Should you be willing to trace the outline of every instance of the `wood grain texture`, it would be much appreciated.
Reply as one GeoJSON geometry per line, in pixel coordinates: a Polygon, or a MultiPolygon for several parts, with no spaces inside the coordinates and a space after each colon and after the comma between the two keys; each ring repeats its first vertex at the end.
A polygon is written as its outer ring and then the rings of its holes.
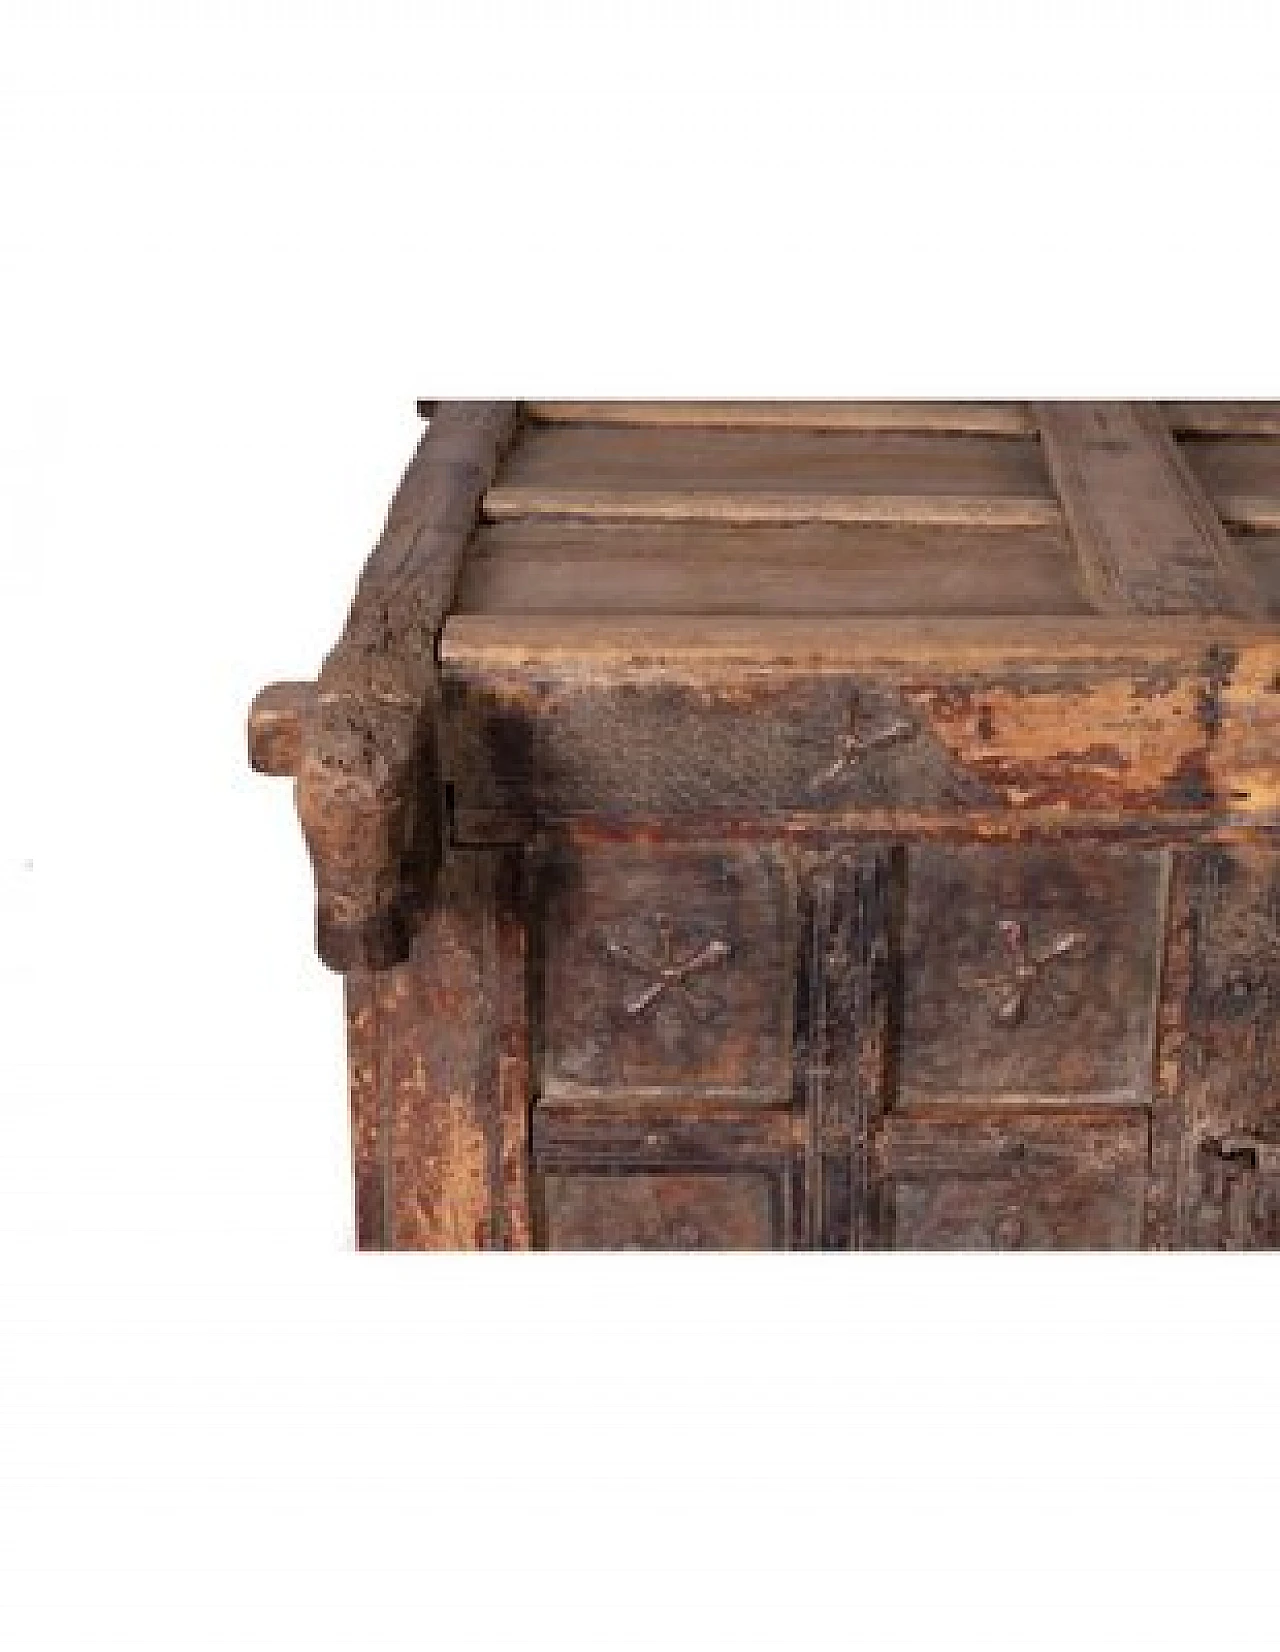
{"type": "Polygon", "coordinates": [[[779,1248],[782,1218],[776,1186],[767,1175],[738,1173],[613,1173],[546,1174],[542,1180],[547,1248],[562,1250],[684,1250],[759,1251],[779,1248]]]}
{"type": "Polygon", "coordinates": [[[1270,533],[1280,529],[1280,434],[1265,439],[1245,437],[1186,439],[1180,445],[1180,451],[1223,521],[1234,527],[1270,533]]]}
{"type": "Polygon", "coordinates": [[[790,1075],[793,897],[786,865],[767,851],[748,849],[665,850],[631,846],[594,854],[544,856],[540,862],[539,928],[542,939],[543,1056],[539,1093],[549,1099],[645,1096],[652,1100],[735,1099],[766,1104],[788,1096],[790,1075]]]}
{"type": "Polygon", "coordinates": [[[510,904],[520,885],[517,856],[460,852],[449,857],[432,911],[414,938],[409,959],[380,971],[354,970],[347,977],[348,1036],[358,1240],[361,1248],[425,1249],[524,1248],[530,1237],[527,1167],[528,1054],[520,912],[510,904]]]}
{"type": "Polygon", "coordinates": [[[611,817],[789,817],[876,809],[962,818],[975,809],[1057,818],[1064,811],[1122,810],[1144,818],[1197,811],[1252,821],[1266,831],[1280,809],[1280,641],[1272,631],[1224,630],[1218,643],[1202,623],[1021,620],[1016,627],[920,621],[907,627],[868,615],[853,626],[819,619],[742,622],[671,616],[631,625],[618,618],[457,616],[446,630],[442,656],[451,745],[445,762],[460,811],[548,823],[587,813],[611,817]]]}
{"type": "Polygon", "coordinates": [[[525,404],[530,418],[546,423],[644,426],[679,429],[792,430],[939,433],[1027,436],[1035,434],[1030,412],[1024,404],[1007,402],[851,401],[537,401],[525,404]]]}
{"type": "Polygon", "coordinates": [[[315,693],[315,683],[303,681],[285,681],[269,685],[260,691],[251,704],[248,721],[248,745],[250,765],[256,772],[277,777],[296,776],[301,760],[304,724],[311,708],[315,693]]]}
{"type": "Polygon", "coordinates": [[[445,403],[439,408],[391,504],[386,527],[365,568],[341,638],[324,662],[302,724],[296,788],[297,806],[317,882],[317,943],[322,959],[336,969],[386,966],[408,956],[414,926],[429,898],[442,853],[442,803],[437,755],[438,702],[434,649],[482,497],[517,421],[513,404],[445,403]]]}
{"type": "Polygon", "coordinates": [[[1280,401],[1225,401],[1173,402],[1163,404],[1162,413],[1170,428],[1178,435],[1261,436],[1280,437],[1280,401]]]}
{"type": "Polygon", "coordinates": [[[1210,850],[1199,854],[1188,867],[1191,937],[1191,969],[1184,1077],[1185,1120],[1181,1168],[1181,1241],[1197,1249],[1274,1249],[1280,1246],[1280,1056],[1280,856],[1250,852],[1210,850]]]}
{"type": "Polygon", "coordinates": [[[440,404],[318,682],[265,689],[250,712],[250,761],[262,772],[292,775],[317,874],[321,951],[345,972],[357,1240],[361,1248],[1277,1248],[1280,1234],[1280,404],[440,404]]]}
{"type": "Polygon", "coordinates": [[[1061,527],[998,529],[907,525],[809,523],[776,525],[584,522],[536,517],[486,524],[477,533],[462,572],[454,613],[531,613],[602,609],[615,613],[920,613],[1086,613],[1073,551],[1061,527]]]}
{"type": "Polygon", "coordinates": [[[871,1159],[872,1135],[897,1086],[899,974],[904,860],[901,850],[869,845],[822,858],[811,867],[807,879],[807,931],[799,983],[800,1012],[796,1044],[804,1065],[798,1089],[808,1118],[809,1241],[823,1249],[865,1249],[880,1243],[871,1159]]]}
{"type": "Polygon", "coordinates": [[[1100,611],[1164,614],[1203,612],[1259,617],[1266,608],[1251,576],[1157,410],[1141,403],[1036,403],[1034,410],[1048,464],[1080,559],[1085,588],[1100,611]]]}
{"type": "Polygon", "coordinates": [[[1036,442],[1003,438],[888,433],[636,428],[531,425],[510,452],[498,483],[487,491],[483,509],[491,521],[530,515],[584,517],[613,520],[767,523],[806,522],[925,522],[965,525],[1043,526],[1060,520],[1036,442]]]}
{"type": "Polygon", "coordinates": [[[987,1102],[1009,1096],[1113,1105],[1149,1099],[1163,900],[1163,865],[1159,856],[1135,851],[927,847],[908,851],[901,1086],[903,1101],[913,1105],[939,1097],[987,1102]]]}
{"type": "Polygon", "coordinates": [[[889,1113],[876,1135],[876,1148],[884,1242],[894,1249],[1034,1250],[1137,1249],[1141,1244],[1148,1143],[1147,1110],[1135,1107],[1098,1117],[1097,1110],[1033,1112],[991,1105],[979,1111],[930,1109],[923,1114],[889,1113]]]}

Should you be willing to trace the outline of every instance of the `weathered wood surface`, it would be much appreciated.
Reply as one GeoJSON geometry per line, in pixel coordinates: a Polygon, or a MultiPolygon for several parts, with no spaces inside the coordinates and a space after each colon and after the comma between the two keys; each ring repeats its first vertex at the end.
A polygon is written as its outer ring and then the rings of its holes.
{"type": "Polygon", "coordinates": [[[873,1134],[898,1086],[902,901],[905,866],[901,850],[869,846],[812,861],[806,883],[806,925],[798,985],[797,1048],[798,1053],[797,1094],[807,1125],[808,1243],[824,1249],[869,1248],[883,1239],[878,1227],[871,1153],[873,1134]]]}
{"type": "Polygon", "coordinates": [[[787,862],[766,850],[721,848],[670,851],[620,847],[608,852],[540,857],[536,916],[546,1003],[540,1089],[545,1098],[642,1096],[656,1102],[702,1097],[768,1103],[789,1093],[794,899],[787,862]]]}
{"type": "Polygon", "coordinates": [[[933,433],[1032,436],[1036,430],[1028,408],[1020,403],[900,401],[637,401],[615,400],[607,401],[537,401],[525,404],[530,418],[544,423],[647,426],[672,429],[794,430],[933,433]]]}
{"type": "Polygon", "coordinates": [[[449,856],[431,911],[413,939],[409,959],[387,969],[350,971],[347,977],[348,1040],[358,1241],[362,1249],[525,1249],[531,1240],[527,1182],[529,1067],[522,897],[518,857],[460,852],[449,856]]]}
{"type": "Polygon", "coordinates": [[[297,775],[299,807],[316,867],[321,952],[346,973],[357,1227],[361,1248],[1080,1248],[1280,1246],[1280,965],[1280,630],[1280,404],[443,404],[405,480],[339,640],[315,684],[274,684],[251,708],[250,761],[262,772],[297,775]],[[429,903],[446,832],[453,851],[429,903]]]}
{"type": "Polygon", "coordinates": [[[457,616],[446,627],[441,652],[450,741],[445,761],[462,819],[474,813],[543,823],[589,813],[615,818],[698,815],[709,821],[744,814],[779,824],[794,815],[871,809],[938,814],[959,821],[970,811],[1056,818],[1064,811],[1122,811],[1142,818],[1199,811],[1273,827],[1280,809],[1280,639],[1272,628],[1225,622],[1217,634],[1186,618],[1146,622],[1024,618],[1015,625],[961,618],[900,623],[886,616],[862,616],[855,625],[827,618],[703,619],[679,614],[631,621],[615,616],[457,616]]]}
{"type": "Polygon", "coordinates": [[[914,613],[1038,614],[1087,612],[1074,555],[1062,526],[1016,529],[870,524],[809,523],[774,526],[593,522],[535,517],[482,525],[466,558],[454,608],[455,613],[567,613],[587,608],[616,614],[914,613]]]}
{"type": "Polygon", "coordinates": [[[256,772],[278,777],[295,777],[301,763],[304,724],[314,701],[315,683],[306,681],[287,681],[269,685],[259,692],[250,708],[248,723],[249,762],[256,772]]]}
{"type": "Polygon", "coordinates": [[[485,493],[484,512],[492,521],[538,514],[610,520],[784,524],[810,521],[842,523],[915,522],[977,526],[1052,526],[1062,519],[1036,441],[1025,439],[925,434],[530,425],[513,449],[496,484],[485,493]]]}
{"type": "Polygon", "coordinates": [[[906,1249],[1136,1249],[1141,1245],[1148,1149],[1147,1109],[1024,1110],[1004,1105],[975,1110],[965,1107],[888,1114],[876,1136],[880,1235],[885,1246],[906,1249]]]}
{"type": "Polygon", "coordinates": [[[1280,437],[1280,401],[1222,401],[1174,402],[1162,404],[1162,412],[1171,429],[1181,435],[1261,436],[1280,437]]]}
{"type": "Polygon", "coordinates": [[[900,1085],[904,1101],[1020,1098],[1111,1105],[1145,1099],[1150,1087],[1164,892],[1163,858],[1151,852],[1052,848],[965,848],[935,845],[908,851],[900,1085]]]}
{"type": "Polygon", "coordinates": [[[1186,870],[1191,943],[1183,1080],[1184,1116],[1181,1137],[1180,1242],[1198,1248],[1275,1248],[1280,1245],[1280,857],[1241,851],[1208,851],[1191,859],[1186,870]]]}
{"type": "Polygon", "coordinates": [[[1204,612],[1258,617],[1265,609],[1244,559],[1240,557],[1156,408],[1139,403],[1037,403],[1034,410],[1045,453],[1081,562],[1086,589],[1101,612],[1191,613],[1204,612]]]}
{"type": "Polygon", "coordinates": [[[1236,528],[1268,533],[1280,529],[1280,439],[1237,438],[1186,440],[1180,446],[1185,459],[1224,522],[1236,528]]]}
{"type": "Polygon", "coordinates": [[[776,1179],[761,1173],[622,1173],[547,1173],[542,1179],[544,1247],[559,1250],[680,1250],[759,1251],[783,1248],[785,1221],[781,1192],[776,1179]]]}
{"type": "Polygon", "coordinates": [[[385,966],[407,957],[415,924],[430,895],[442,853],[443,809],[437,755],[438,697],[434,650],[484,492],[516,425],[514,404],[445,403],[439,408],[392,502],[386,527],[363,572],[342,636],[325,660],[303,713],[297,759],[296,801],[317,883],[317,945],[323,959],[336,969],[385,966]]]}

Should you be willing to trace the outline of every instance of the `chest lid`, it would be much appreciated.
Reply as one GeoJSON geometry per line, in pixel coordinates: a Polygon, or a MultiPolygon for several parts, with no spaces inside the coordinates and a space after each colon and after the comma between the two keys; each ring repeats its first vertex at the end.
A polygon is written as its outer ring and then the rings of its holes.
{"type": "Polygon", "coordinates": [[[611,403],[525,403],[517,432],[485,496],[453,606],[458,636],[479,634],[470,617],[570,613],[641,614],[1166,615],[1203,613],[1257,619],[1280,610],[1280,404],[1000,403],[611,403]]]}

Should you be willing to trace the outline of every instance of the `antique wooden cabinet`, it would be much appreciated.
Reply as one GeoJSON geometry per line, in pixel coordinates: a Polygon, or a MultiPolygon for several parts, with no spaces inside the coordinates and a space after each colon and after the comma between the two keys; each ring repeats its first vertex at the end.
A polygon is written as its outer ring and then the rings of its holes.
{"type": "Polygon", "coordinates": [[[317,883],[319,953],[346,978],[358,1242],[368,1248],[1244,1248],[1280,1242],[1280,404],[445,403],[421,408],[429,423],[359,585],[345,630],[313,682],[268,687],[250,711],[250,757],[260,771],[291,776],[317,883]]]}

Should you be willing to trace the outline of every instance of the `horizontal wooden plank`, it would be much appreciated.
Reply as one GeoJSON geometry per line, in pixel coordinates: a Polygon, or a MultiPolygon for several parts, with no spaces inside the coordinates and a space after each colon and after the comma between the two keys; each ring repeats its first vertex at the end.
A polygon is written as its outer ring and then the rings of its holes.
{"type": "Polygon", "coordinates": [[[1145,1106],[1020,1107],[994,1103],[983,1107],[965,1105],[890,1112],[881,1121],[875,1143],[875,1158],[885,1175],[931,1177],[941,1173],[982,1175],[1045,1169],[1106,1176],[1145,1168],[1148,1150],[1148,1115],[1145,1106]]]}
{"type": "Polygon", "coordinates": [[[472,544],[455,603],[455,612],[539,612],[595,610],[629,613],[881,612],[1068,613],[1088,611],[1063,529],[996,530],[911,526],[809,524],[774,527],[603,523],[524,518],[483,527],[472,544]]]}
{"type": "Polygon", "coordinates": [[[1034,410],[1051,471],[1079,558],[1085,587],[1099,609],[1116,612],[1261,614],[1264,606],[1245,562],[1240,558],[1157,409],[1149,404],[1118,402],[1063,402],[1036,404],[1034,410]]]}
{"type": "Polygon", "coordinates": [[[1059,506],[1049,499],[931,494],[857,494],[797,488],[772,494],[750,489],[715,491],[699,488],[667,492],[659,490],[537,485],[496,484],[484,502],[487,516],[495,521],[536,514],[613,521],[782,525],[798,523],[875,524],[917,523],[950,526],[1033,527],[1056,524],[1060,519],[1059,506]]]}
{"type": "Polygon", "coordinates": [[[1172,402],[1163,404],[1162,411],[1172,430],[1177,434],[1233,436],[1265,436],[1280,437],[1280,401],[1202,401],[1198,402],[1172,402]]]}
{"type": "Polygon", "coordinates": [[[1035,432],[1026,404],[1015,402],[919,401],[642,401],[606,400],[602,401],[537,401],[524,404],[529,417],[545,423],[582,423],[691,429],[712,427],[745,430],[797,430],[898,431],[1027,436],[1035,432]]]}
{"type": "Polygon", "coordinates": [[[1230,649],[1280,650],[1280,634],[1272,624],[1224,618],[1209,625],[1203,616],[1020,616],[1016,622],[985,616],[921,616],[908,627],[893,616],[720,616],[675,614],[647,617],[603,614],[542,615],[455,614],[446,622],[441,642],[441,662],[469,671],[559,668],[593,678],[602,668],[609,677],[690,672],[696,682],[722,665],[768,665],[771,669],[834,670],[929,663],[956,670],[1004,662],[1054,672],[1061,663],[1098,661],[1158,665],[1197,660],[1213,642],[1230,649]]]}
{"type": "Polygon", "coordinates": [[[532,1147],[539,1168],[600,1164],[675,1168],[709,1164],[758,1163],[784,1158],[804,1146],[805,1119],[789,1107],[708,1105],[705,1097],[691,1096],[688,1104],[680,1107],[619,1097],[607,1101],[541,1101],[532,1111],[532,1147]]]}
{"type": "Polygon", "coordinates": [[[658,521],[836,522],[917,521],[1035,525],[1057,521],[1059,513],[1037,442],[983,437],[837,432],[537,426],[525,430],[485,498],[485,516],[497,520],[529,514],[658,521]]]}
{"type": "Polygon", "coordinates": [[[445,763],[458,808],[555,819],[577,814],[653,818],[664,814],[788,816],[893,806],[961,821],[976,809],[1035,816],[1114,809],[1156,815],[1194,809],[1251,819],[1260,831],[1280,820],[1280,637],[1274,628],[1234,622],[1212,631],[1202,618],[1134,623],[1080,617],[914,617],[909,627],[885,615],[752,617],[457,616],[443,637],[442,667],[449,749],[445,763]]]}
{"type": "Polygon", "coordinates": [[[927,809],[834,803],[821,812],[793,810],[783,814],[711,809],[680,814],[558,814],[548,808],[483,807],[463,799],[453,812],[455,842],[472,848],[535,842],[547,846],[585,848],[636,843],[673,847],[694,847],[732,843],[786,845],[808,852],[827,853],[857,844],[911,841],[982,845],[1027,843],[1152,848],[1219,845],[1280,847],[1280,819],[1172,808],[1151,814],[1085,808],[1012,811],[1006,808],[970,808],[959,814],[927,809]]]}
{"type": "Polygon", "coordinates": [[[1280,439],[1257,437],[1187,438],[1180,444],[1187,461],[1224,522],[1234,526],[1269,531],[1280,530],[1280,439]]]}

